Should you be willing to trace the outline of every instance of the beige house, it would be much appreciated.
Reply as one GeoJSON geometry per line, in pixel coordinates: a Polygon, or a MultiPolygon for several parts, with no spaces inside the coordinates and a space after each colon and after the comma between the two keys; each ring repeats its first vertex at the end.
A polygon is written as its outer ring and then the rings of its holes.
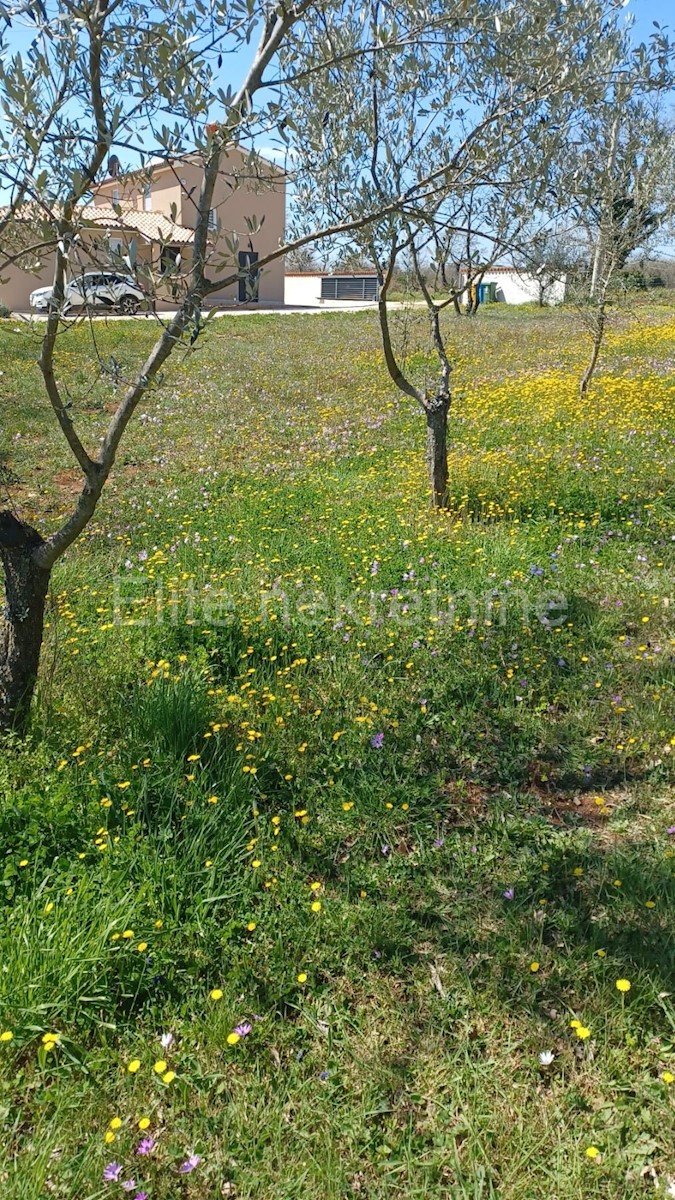
{"type": "MultiPolygon", "coordinates": [[[[195,152],[168,163],[157,161],[140,172],[119,174],[116,159],[110,158],[111,174],[93,191],[92,202],[80,210],[81,241],[70,255],[73,276],[98,267],[128,272],[129,252],[138,262],[138,277],[157,309],[173,308],[179,299],[190,262],[203,160],[195,152]]],[[[284,301],[284,266],[282,258],[257,271],[255,263],[276,248],[283,238],[285,223],[285,173],[271,163],[259,159],[253,171],[245,154],[232,147],[224,159],[209,217],[210,247],[207,277],[216,279],[240,270],[241,278],[208,297],[210,305],[282,305],[284,301]]],[[[30,292],[53,281],[53,253],[38,248],[23,255],[18,261],[0,272],[0,301],[14,311],[28,311],[30,292]]]]}

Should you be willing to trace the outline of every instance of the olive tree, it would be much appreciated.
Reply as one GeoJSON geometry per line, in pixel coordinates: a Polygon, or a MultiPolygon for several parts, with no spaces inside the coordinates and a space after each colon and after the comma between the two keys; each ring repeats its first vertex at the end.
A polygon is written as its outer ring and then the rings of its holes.
{"type": "MultiPolygon", "coordinates": [[[[204,306],[209,297],[243,276],[234,243],[212,247],[208,229],[214,189],[228,151],[234,146],[246,153],[253,174],[259,161],[254,140],[262,134],[293,150],[295,103],[307,80],[349,70],[358,59],[375,63],[384,45],[411,54],[448,14],[426,0],[392,4],[354,45],[343,48],[344,34],[360,22],[361,4],[354,0],[163,0],[147,5],[137,0],[4,0],[0,5],[0,184],[8,201],[0,219],[0,268],[32,254],[54,253],[53,302],[42,333],[39,361],[46,403],[44,420],[55,422],[82,477],[80,493],[65,520],[54,528],[34,529],[15,505],[0,512],[0,556],[4,573],[5,605],[0,634],[0,727],[20,727],[25,723],[38,672],[46,598],[52,569],[89,524],[115,463],[117,452],[142,398],[161,386],[164,365],[179,346],[192,347],[205,333],[204,306]],[[95,447],[86,445],[79,430],[63,353],[64,288],[83,241],[83,204],[104,175],[112,153],[143,168],[151,155],[175,166],[183,153],[197,149],[202,161],[201,185],[195,198],[192,257],[182,272],[179,311],[158,326],[158,339],[127,379],[110,378],[112,414],[95,447]],[[241,85],[233,90],[220,82],[235,52],[238,70],[247,55],[241,85]]],[[[258,270],[290,251],[366,226],[372,220],[414,202],[427,187],[411,180],[398,197],[390,191],[344,211],[336,222],[326,218],[259,258],[258,270]]]]}
{"type": "Polygon", "coordinates": [[[664,184],[670,173],[673,148],[672,135],[661,115],[658,98],[639,95],[650,81],[640,77],[623,79],[582,123],[579,139],[572,143],[573,194],[577,205],[579,228],[587,249],[589,267],[586,279],[579,279],[573,296],[591,344],[589,360],[580,380],[579,389],[581,398],[588,393],[598,362],[605,334],[609,307],[622,293],[620,274],[630,256],[638,251],[646,252],[653,243],[667,217],[669,201],[664,195],[664,184]]]}
{"type": "MultiPolygon", "coordinates": [[[[383,205],[408,188],[417,192],[417,203],[394,209],[346,239],[353,248],[367,254],[379,274],[379,315],[385,363],[393,383],[416,403],[425,417],[432,504],[443,508],[448,502],[447,426],[451,400],[452,357],[443,320],[444,308],[459,303],[454,279],[447,297],[437,300],[425,282],[425,266],[438,247],[459,246],[467,236],[473,246],[489,247],[487,260],[522,243],[521,230],[546,205],[549,179],[581,112],[590,112],[625,71],[632,56],[621,0],[531,0],[519,7],[499,0],[436,0],[433,12],[447,11],[447,20],[433,27],[414,49],[384,45],[368,61],[356,55],[356,47],[379,22],[384,0],[372,0],[339,30],[335,50],[343,59],[341,72],[308,74],[294,120],[303,131],[298,187],[298,229],[383,205]],[[414,379],[404,370],[393,339],[389,297],[399,256],[411,254],[428,316],[431,346],[439,366],[435,381],[414,379]]],[[[306,27],[292,35],[288,46],[320,63],[321,49],[306,27]]],[[[481,262],[469,261],[472,278],[481,279],[481,262]]],[[[638,52],[649,72],[651,57],[644,48],[638,52]]],[[[665,41],[657,53],[667,55],[665,41]]]]}

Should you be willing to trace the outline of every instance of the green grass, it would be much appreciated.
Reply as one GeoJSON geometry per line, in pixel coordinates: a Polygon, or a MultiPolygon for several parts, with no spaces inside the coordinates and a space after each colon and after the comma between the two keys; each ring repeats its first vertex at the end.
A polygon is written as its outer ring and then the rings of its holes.
{"type": "MultiPolygon", "coordinates": [[[[196,354],[174,362],[135,420],[94,523],[54,574],[40,684],[28,739],[7,741],[0,765],[0,1031],[0,1108],[2,1200],[87,1200],[146,1192],[150,1200],[399,1198],[611,1200],[665,1192],[675,1168],[674,850],[673,564],[675,311],[664,305],[617,317],[594,393],[580,405],[574,382],[587,351],[573,313],[495,308],[449,324],[457,369],[450,434],[451,512],[428,511],[423,418],[388,385],[371,313],[220,318],[196,354]],[[124,1166],[119,1182],[102,1179],[109,1162],[124,1166]],[[244,1020],[252,1030],[233,1045],[227,1036],[244,1020]],[[148,1156],[133,1151],[150,1134],[156,1143],[148,1156]],[[191,1153],[201,1160],[189,1175],[178,1170],[191,1153]]],[[[5,409],[0,458],[14,501],[44,532],[69,509],[77,480],[39,389],[36,336],[10,321],[0,324],[5,409]]],[[[116,390],[100,363],[127,374],[151,340],[145,323],[98,325],[96,353],[83,327],[62,335],[62,375],[88,445],[99,438],[116,390]]],[[[423,318],[398,316],[411,369],[421,381],[431,370],[423,318]]]]}

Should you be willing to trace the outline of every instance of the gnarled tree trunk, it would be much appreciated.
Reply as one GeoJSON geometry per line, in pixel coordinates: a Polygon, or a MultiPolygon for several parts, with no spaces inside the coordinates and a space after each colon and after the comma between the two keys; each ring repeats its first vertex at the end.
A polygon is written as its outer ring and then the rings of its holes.
{"type": "Polygon", "coordinates": [[[440,394],[427,401],[425,406],[427,430],[427,459],[431,486],[432,504],[434,508],[446,508],[448,504],[448,481],[447,436],[448,414],[451,398],[445,394],[440,394]]]}
{"type": "Polygon", "coordinates": [[[0,729],[22,729],[26,722],[37,678],[43,634],[45,605],[51,571],[38,566],[32,554],[44,542],[36,530],[20,521],[7,511],[0,515],[0,553],[5,579],[5,607],[0,623],[0,729]]]}

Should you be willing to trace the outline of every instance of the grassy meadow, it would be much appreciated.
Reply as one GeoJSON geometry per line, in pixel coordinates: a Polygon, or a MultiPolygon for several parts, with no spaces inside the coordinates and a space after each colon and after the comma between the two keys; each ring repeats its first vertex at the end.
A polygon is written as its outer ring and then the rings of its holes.
{"type": "MultiPolygon", "coordinates": [[[[372,313],[219,317],[192,356],[178,355],[135,419],[94,522],[54,573],[40,683],[30,735],[0,748],[0,1192],[3,1200],[216,1200],[428,1200],[616,1200],[675,1194],[675,705],[673,569],[675,550],[675,308],[661,305],[615,320],[595,387],[581,404],[576,384],[587,350],[573,312],[493,309],[449,324],[456,365],[450,428],[451,510],[428,509],[423,418],[388,382],[372,313]]],[[[37,333],[10,320],[0,322],[2,490],[46,531],[68,510],[79,482],[39,387],[37,333]]],[[[142,321],[75,327],[62,336],[62,378],[88,445],[95,446],[124,377],[152,337],[142,321]]],[[[416,380],[434,377],[422,316],[400,312],[398,334],[416,380]]]]}

